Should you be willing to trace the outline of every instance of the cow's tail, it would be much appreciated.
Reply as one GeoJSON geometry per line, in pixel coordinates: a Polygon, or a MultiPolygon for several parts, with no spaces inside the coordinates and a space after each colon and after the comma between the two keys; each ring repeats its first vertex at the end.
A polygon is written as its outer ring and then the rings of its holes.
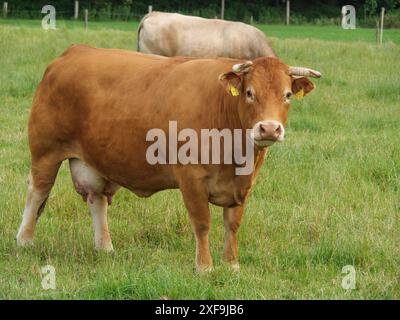
{"type": "Polygon", "coordinates": [[[137,33],[137,51],[139,52],[141,51],[140,44],[140,34],[143,27],[144,21],[152,14],[150,13],[149,13],[145,15],[140,22],[139,25],[137,33]]]}

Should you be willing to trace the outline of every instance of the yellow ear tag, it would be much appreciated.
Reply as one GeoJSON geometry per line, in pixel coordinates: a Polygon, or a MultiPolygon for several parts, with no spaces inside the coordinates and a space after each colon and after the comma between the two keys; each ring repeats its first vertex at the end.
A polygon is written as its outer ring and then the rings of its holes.
{"type": "Polygon", "coordinates": [[[230,87],[230,91],[231,95],[235,97],[239,95],[239,90],[235,87],[231,85],[230,87]]]}
{"type": "Polygon", "coordinates": [[[299,100],[303,98],[304,96],[304,90],[302,89],[298,91],[295,95],[296,99],[300,99],[299,100]]]}

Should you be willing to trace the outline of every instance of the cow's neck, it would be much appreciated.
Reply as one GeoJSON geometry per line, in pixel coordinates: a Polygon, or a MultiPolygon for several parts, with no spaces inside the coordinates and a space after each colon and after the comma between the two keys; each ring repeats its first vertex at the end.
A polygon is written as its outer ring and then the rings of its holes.
{"type": "Polygon", "coordinates": [[[235,98],[228,96],[225,91],[219,90],[219,95],[218,104],[214,105],[217,109],[216,112],[210,112],[210,117],[211,115],[214,128],[221,129],[227,128],[230,129],[243,129],[242,123],[241,123],[238,110],[239,110],[239,98],[235,98]]]}
{"type": "MultiPolygon", "coordinates": [[[[239,99],[227,96],[225,92],[221,92],[219,97],[218,110],[214,113],[210,111],[214,124],[213,128],[222,129],[226,128],[231,129],[241,129],[243,133],[243,139],[245,139],[244,136],[247,129],[243,126],[239,116],[239,99]],[[215,113],[216,114],[218,116],[214,117],[215,113]]],[[[254,161],[255,165],[261,165],[266,154],[265,149],[261,149],[255,148],[254,153],[254,161]]]]}

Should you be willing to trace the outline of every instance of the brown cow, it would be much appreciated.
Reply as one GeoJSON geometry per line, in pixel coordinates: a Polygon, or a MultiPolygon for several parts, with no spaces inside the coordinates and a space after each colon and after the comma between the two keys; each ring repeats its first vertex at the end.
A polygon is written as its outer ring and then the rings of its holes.
{"type": "Polygon", "coordinates": [[[245,202],[265,155],[268,146],[283,139],[291,95],[300,92],[307,94],[315,87],[306,76],[320,77],[319,73],[310,69],[289,67],[275,58],[261,58],[247,62],[225,58],[211,59],[167,58],[114,49],[98,49],[79,45],[71,47],[52,63],[48,67],[35,95],[29,121],[29,144],[32,160],[26,205],[22,222],[17,235],[17,244],[22,245],[31,244],[36,223],[48,197],[62,161],[69,159],[74,186],[88,204],[93,220],[96,249],[113,250],[107,222],[107,208],[120,185],[145,198],[158,191],[170,188],[179,188],[189,213],[196,237],[196,266],[198,271],[211,270],[212,264],[208,243],[210,224],[209,202],[224,207],[224,218],[226,231],[224,257],[234,268],[238,268],[238,253],[236,236],[242,217],[245,202]],[[239,164],[150,164],[146,156],[150,143],[147,138],[147,133],[156,127],[168,133],[169,120],[175,120],[179,128],[190,128],[196,132],[206,128],[250,129],[255,144],[254,155],[255,170],[251,174],[237,175],[235,170],[239,164]]]}

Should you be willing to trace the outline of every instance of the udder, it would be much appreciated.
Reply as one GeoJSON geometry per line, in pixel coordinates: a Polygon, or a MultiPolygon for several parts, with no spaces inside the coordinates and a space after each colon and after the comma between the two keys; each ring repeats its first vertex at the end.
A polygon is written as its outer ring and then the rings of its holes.
{"type": "Polygon", "coordinates": [[[109,206],[112,202],[112,198],[116,192],[120,187],[116,184],[108,180],[99,173],[94,169],[89,166],[82,161],[78,159],[74,158],[75,159],[69,159],[70,170],[75,189],[82,197],[85,202],[90,201],[88,202],[93,203],[94,197],[97,195],[104,195],[107,199],[109,206]]]}

